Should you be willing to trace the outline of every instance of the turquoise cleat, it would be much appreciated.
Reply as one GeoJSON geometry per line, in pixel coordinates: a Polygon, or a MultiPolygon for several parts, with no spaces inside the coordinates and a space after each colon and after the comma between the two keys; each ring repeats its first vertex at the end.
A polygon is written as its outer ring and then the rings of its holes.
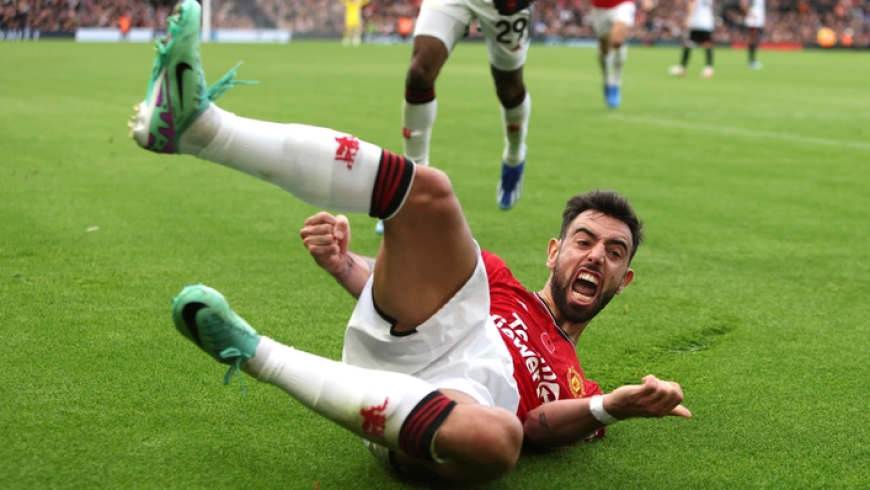
{"type": "Polygon", "coordinates": [[[174,7],[174,14],[167,18],[167,35],[158,40],[155,46],[157,54],[153,64],[150,81],[144,101],[133,107],[136,112],[129,120],[130,135],[142,148],[159,153],[179,153],[179,138],[209,106],[210,102],[215,100],[227,90],[238,84],[249,84],[253,82],[234,81],[236,66],[208,90],[201,64],[200,44],[201,6],[196,0],[185,0],[174,7]]]}
{"type": "Polygon", "coordinates": [[[177,297],[172,300],[172,317],[177,330],[185,337],[194,343],[209,355],[220,362],[231,366],[224,379],[226,385],[234,374],[238,371],[242,364],[254,356],[261,337],[257,332],[232,310],[226,300],[218,291],[203,285],[186,286],[177,297]]]}

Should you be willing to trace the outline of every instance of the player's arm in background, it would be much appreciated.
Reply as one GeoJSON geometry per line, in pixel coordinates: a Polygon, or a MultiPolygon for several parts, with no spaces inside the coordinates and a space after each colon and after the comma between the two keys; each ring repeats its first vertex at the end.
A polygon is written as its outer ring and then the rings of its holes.
{"type": "Polygon", "coordinates": [[[352,296],[358,299],[363,288],[373,271],[375,259],[352,253],[348,248],[350,241],[350,228],[347,217],[343,215],[335,215],[325,212],[320,212],[306,219],[305,223],[300,233],[303,243],[318,265],[333,276],[352,296]]]}
{"type": "MultiPolygon", "coordinates": [[[[582,441],[605,425],[595,417],[590,409],[591,398],[559,400],[544,404],[530,411],[524,423],[524,434],[526,442],[532,447],[547,450],[567,447],[582,441]]],[[[691,419],[691,412],[682,405],[683,395],[681,388],[677,383],[659,380],[653,374],[643,378],[643,384],[623,386],[604,396],[602,407],[606,413],[620,421],[632,418],[659,418],[667,416],[678,416],[691,419]]]]}

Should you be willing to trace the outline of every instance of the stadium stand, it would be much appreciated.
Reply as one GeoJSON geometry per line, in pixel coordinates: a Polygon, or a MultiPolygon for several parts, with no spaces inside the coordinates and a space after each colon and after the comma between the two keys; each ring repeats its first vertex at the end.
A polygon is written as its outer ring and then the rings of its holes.
{"type": "MultiPolygon", "coordinates": [[[[174,4],[172,0],[0,0],[0,38],[9,39],[31,38],[34,33],[71,32],[83,27],[117,27],[119,17],[124,13],[130,17],[132,27],[162,30],[174,4]]],[[[870,0],[767,0],[767,24],[765,30],[765,40],[770,44],[815,46],[819,29],[828,27],[836,33],[839,45],[860,48],[870,48],[870,0]]],[[[336,0],[213,0],[212,23],[213,28],[270,28],[287,29],[301,37],[338,37],[343,31],[343,6],[336,0]]],[[[533,26],[533,36],[544,39],[593,38],[589,17],[591,0],[537,0],[536,20],[533,26]]],[[[683,17],[685,10],[683,0],[639,0],[636,24],[631,36],[633,40],[649,44],[678,42],[683,34],[683,17]]],[[[388,35],[396,32],[399,18],[415,17],[421,0],[373,0],[364,10],[366,32],[371,35],[388,35]]],[[[718,17],[714,39],[718,44],[738,43],[745,37],[738,0],[726,0],[717,5],[718,17]]],[[[470,36],[479,36],[479,32],[472,26],[470,36]]]]}

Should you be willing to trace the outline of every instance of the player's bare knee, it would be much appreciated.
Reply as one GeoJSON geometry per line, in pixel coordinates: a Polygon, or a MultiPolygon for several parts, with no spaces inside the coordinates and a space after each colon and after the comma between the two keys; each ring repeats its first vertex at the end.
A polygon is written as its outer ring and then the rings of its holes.
{"type": "Polygon", "coordinates": [[[493,67],[491,68],[497,96],[503,106],[507,106],[511,105],[521,96],[525,93],[526,89],[524,84],[522,68],[512,71],[502,71],[493,67]]]}
{"type": "Polygon", "coordinates": [[[481,422],[475,435],[477,451],[474,456],[475,462],[481,469],[481,476],[493,480],[500,478],[510,472],[516,464],[520,455],[523,439],[523,428],[516,416],[506,411],[495,411],[486,420],[481,422]]]}
{"type": "Polygon", "coordinates": [[[430,89],[434,86],[440,67],[436,66],[430,62],[419,57],[415,56],[409,66],[406,79],[407,86],[419,90],[426,90],[430,89]]]}
{"type": "Polygon", "coordinates": [[[450,180],[446,173],[439,169],[427,166],[417,166],[416,173],[412,187],[404,206],[425,206],[431,209],[442,202],[456,199],[452,185],[450,180]]]}
{"type": "Polygon", "coordinates": [[[500,84],[496,84],[496,93],[500,103],[504,106],[511,106],[525,91],[525,87],[522,81],[511,81],[511,82],[500,84]]]}

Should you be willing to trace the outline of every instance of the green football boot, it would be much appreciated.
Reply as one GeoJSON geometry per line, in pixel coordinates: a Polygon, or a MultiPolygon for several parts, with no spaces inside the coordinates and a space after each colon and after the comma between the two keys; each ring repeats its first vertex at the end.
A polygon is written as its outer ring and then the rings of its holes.
{"type": "Polygon", "coordinates": [[[144,101],[133,107],[136,112],[129,120],[130,136],[143,148],[159,153],[179,153],[179,138],[209,106],[210,102],[215,100],[227,90],[238,84],[246,84],[254,82],[233,81],[236,66],[208,90],[201,62],[200,41],[201,7],[197,0],[184,0],[174,7],[173,15],[167,18],[167,35],[156,42],[155,47],[157,54],[154,61],[149,84],[144,101]]]}
{"type": "Polygon", "coordinates": [[[226,300],[218,291],[203,285],[186,286],[177,297],[172,300],[172,319],[178,331],[212,357],[224,364],[230,364],[230,368],[225,377],[224,382],[226,385],[242,364],[254,356],[261,337],[257,332],[232,310],[226,300]]]}

